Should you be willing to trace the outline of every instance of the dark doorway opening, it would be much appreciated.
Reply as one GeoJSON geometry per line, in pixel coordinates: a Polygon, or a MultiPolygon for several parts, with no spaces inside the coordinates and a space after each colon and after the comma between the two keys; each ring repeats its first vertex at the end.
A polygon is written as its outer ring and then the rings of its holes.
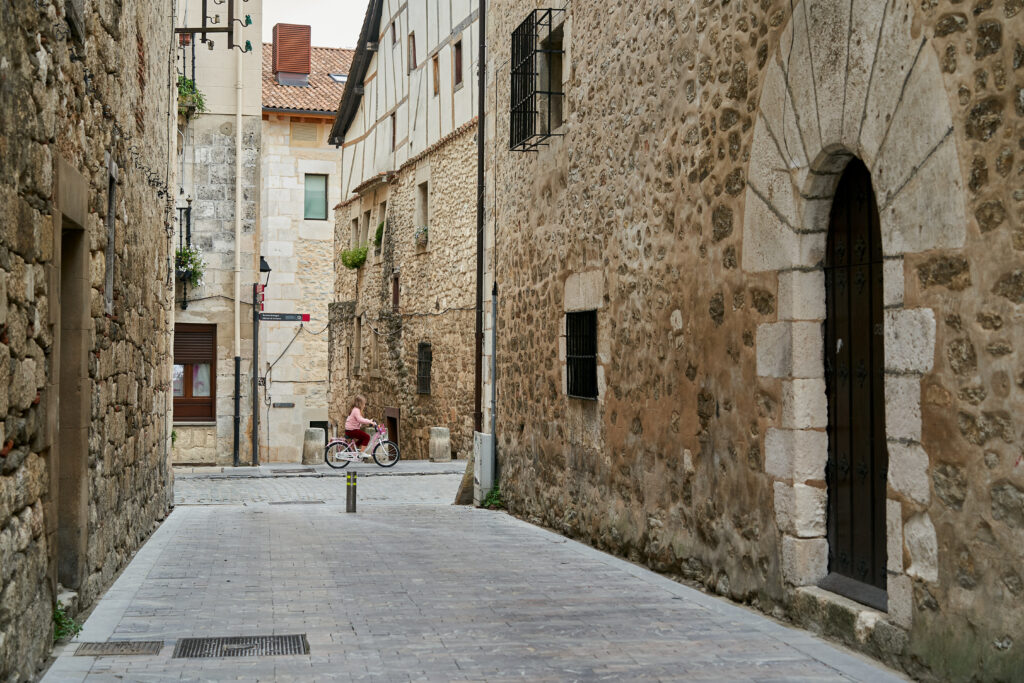
{"type": "Polygon", "coordinates": [[[57,462],[57,578],[64,587],[79,589],[86,570],[88,506],[88,434],[90,395],[87,358],[87,343],[91,321],[89,308],[91,287],[88,276],[88,245],[85,232],[72,224],[65,224],[61,233],[59,312],[58,432],[54,452],[57,462]]]}
{"type": "Polygon", "coordinates": [[[828,461],[826,473],[828,492],[829,575],[820,583],[823,587],[879,609],[887,609],[885,504],[888,463],[884,419],[884,353],[883,343],[882,254],[878,211],[869,171],[859,159],[850,162],[839,181],[831,213],[825,263],[826,308],[825,335],[825,365],[828,405],[828,461]]]}
{"type": "Polygon", "coordinates": [[[400,412],[398,408],[392,407],[385,407],[385,416],[388,433],[388,439],[402,447],[400,440],[399,428],[400,418],[400,412]]]}

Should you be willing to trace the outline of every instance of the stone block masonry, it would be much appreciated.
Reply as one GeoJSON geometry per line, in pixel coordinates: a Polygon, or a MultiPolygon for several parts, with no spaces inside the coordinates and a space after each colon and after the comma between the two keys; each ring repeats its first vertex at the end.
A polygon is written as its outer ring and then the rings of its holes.
{"type": "Polygon", "coordinates": [[[52,645],[54,604],[60,590],[76,591],[78,609],[89,608],[166,514],[170,503],[169,424],[171,289],[169,224],[174,218],[166,190],[176,185],[169,159],[173,120],[169,76],[170,0],[140,3],[82,3],[20,0],[3,4],[4,33],[0,45],[0,314],[0,681],[34,680],[52,645]]]}
{"type": "Polygon", "coordinates": [[[381,220],[386,223],[379,255],[371,242],[367,263],[354,273],[336,262],[335,302],[331,311],[330,367],[331,373],[330,419],[339,425],[344,422],[352,395],[362,392],[368,400],[369,413],[376,418],[397,413],[398,439],[403,459],[429,459],[430,428],[445,427],[449,430],[451,453],[465,459],[472,450],[473,414],[475,271],[476,124],[470,123],[402,167],[387,183],[372,187],[336,211],[335,252],[349,247],[351,222],[370,214],[370,237],[381,220]],[[424,368],[424,344],[430,344],[429,394],[420,390],[418,375],[424,368]],[[416,242],[416,228],[428,226],[426,244],[416,242]],[[379,215],[383,203],[386,215],[379,215]]]}
{"type": "Polygon", "coordinates": [[[486,128],[488,271],[499,286],[497,346],[497,450],[502,495],[513,513],[823,632],[927,680],[1016,679],[1024,669],[1022,630],[1024,494],[1024,282],[1020,266],[1024,253],[1024,105],[1024,5],[1020,2],[827,2],[681,3],[677,1],[561,3],[563,125],[533,155],[509,152],[511,35],[532,10],[551,3],[497,0],[488,5],[486,128]],[[835,313],[841,285],[825,256],[841,177],[864,164],[877,208],[876,278],[851,282],[874,297],[860,328],[885,348],[868,363],[846,367],[825,320],[835,313]],[[842,376],[878,381],[871,453],[885,457],[885,471],[868,472],[830,437],[844,428],[827,393],[842,376]],[[564,380],[566,313],[596,310],[597,400],[571,398],[564,380]],[[841,582],[862,567],[835,578],[848,553],[835,528],[871,535],[870,561],[876,608],[853,601],[841,582]],[[871,481],[872,522],[863,526],[835,491],[856,477],[871,481]],[[579,280],[585,275],[602,295],[581,304],[579,280]]]}

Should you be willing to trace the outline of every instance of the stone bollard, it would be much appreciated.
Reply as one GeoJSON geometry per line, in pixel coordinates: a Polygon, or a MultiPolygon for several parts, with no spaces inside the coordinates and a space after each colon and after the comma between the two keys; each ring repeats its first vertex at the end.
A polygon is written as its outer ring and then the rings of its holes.
{"type": "Polygon", "coordinates": [[[441,427],[430,427],[429,450],[429,454],[431,462],[451,462],[450,432],[448,428],[441,427]]]}
{"type": "Polygon", "coordinates": [[[321,428],[307,428],[305,431],[302,453],[302,464],[307,465],[314,465],[318,464],[323,460],[325,443],[325,430],[321,428]]]}

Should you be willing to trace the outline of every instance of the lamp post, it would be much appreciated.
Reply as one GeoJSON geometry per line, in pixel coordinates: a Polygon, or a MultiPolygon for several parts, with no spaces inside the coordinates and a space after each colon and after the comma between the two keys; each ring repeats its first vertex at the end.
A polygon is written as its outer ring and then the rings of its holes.
{"type": "Polygon", "coordinates": [[[266,273],[266,279],[263,285],[258,282],[253,284],[253,330],[252,393],[252,466],[259,466],[259,326],[260,316],[265,288],[269,282],[271,268],[263,256],[261,254],[259,270],[260,274],[266,273]]]}

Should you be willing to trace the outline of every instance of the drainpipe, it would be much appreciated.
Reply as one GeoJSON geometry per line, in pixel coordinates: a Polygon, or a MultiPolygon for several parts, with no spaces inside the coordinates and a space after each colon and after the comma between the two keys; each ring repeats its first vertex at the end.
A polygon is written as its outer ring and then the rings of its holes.
{"type": "Polygon", "coordinates": [[[242,204],[242,127],[243,75],[242,52],[236,53],[236,71],[235,154],[235,197],[234,216],[235,220],[234,245],[234,333],[233,341],[234,361],[234,413],[233,436],[233,463],[236,468],[239,464],[240,413],[240,321],[242,204]]]}
{"type": "MultiPolygon", "coordinates": [[[[479,0],[478,95],[477,169],[477,216],[476,293],[476,312],[474,382],[474,430],[482,433],[482,362],[484,333],[483,326],[485,242],[484,235],[484,164],[485,106],[484,93],[486,82],[486,8],[487,0],[479,0]]],[[[491,381],[493,385],[494,378],[492,373],[491,381]]]]}

